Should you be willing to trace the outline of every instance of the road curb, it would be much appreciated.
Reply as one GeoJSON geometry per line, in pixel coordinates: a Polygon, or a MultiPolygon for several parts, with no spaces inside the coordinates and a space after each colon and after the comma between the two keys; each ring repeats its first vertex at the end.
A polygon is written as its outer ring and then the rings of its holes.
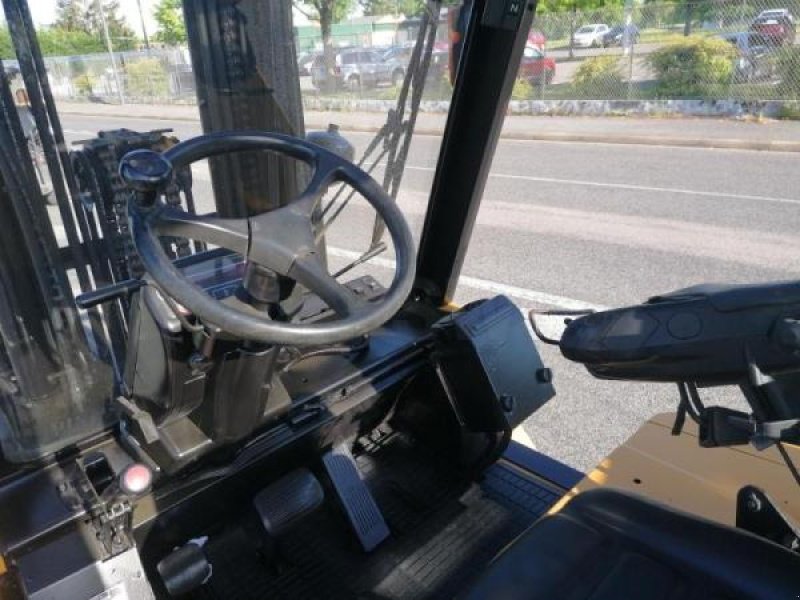
{"type": "MultiPolygon", "coordinates": [[[[500,134],[502,139],[534,141],[611,144],[718,149],[731,149],[774,152],[800,152],[800,142],[781,140],[761,140],[714,138],[694,138],[628,135],[583,134],[552,132],[539,132],[505,131],[500,134]]],[[[110,111],[100,114],[68,109],[59,109],[59,113],[87,117],[106,117],[188,122],[200,122],[198,117],[177,115],[166,118],[162,116],[144,115],[135,116],[123,111],[110,111]]],[[[367,124],[361,125],[353,123],[340,123],[341,130],[362,133],[378,133],[380,126],[367,124]]],[[[442,135],[443,129],[434,127],[426,127],[417,125],[415,132],[421,135],[442,135]]],[[[326,129],[331,119],[327,118],[320,121],[306,121],[306,129],[326,129]]]]}
{"type": "MultiPolygon", "coordinates": [[[[787,152],[800,152],[800,142],[738,139],[725,139],[669,138],[661,136],[645,136],[559,133],[555,132],[512,132],[501,132],[501,139],[533,141],[636,145],[717,149],[732,149],[758,151],[787,152]]],[[[380,128],[371,126],[341,124],[341,132],[377,133],[380,128]]],[[[443,131],[437,128],[418,127],[414,131],[420,135],[441,135],[443,131]]],[[[307,129],[326,129],[328,122],[306,122],[307,129]]]]}

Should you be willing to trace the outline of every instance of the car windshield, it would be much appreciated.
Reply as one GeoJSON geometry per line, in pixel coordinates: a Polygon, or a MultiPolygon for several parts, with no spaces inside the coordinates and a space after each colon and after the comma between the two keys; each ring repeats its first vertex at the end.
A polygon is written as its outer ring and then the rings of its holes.
{"type": "MultiPolygon", "coordinates": [[[[65,144],[41,138],[32,117],[42,95],[26,100],[22,76],[10,77],[5,117],[21,115],[26,149],[0,156],[0,178],[38,190],[14,205],[38,218],[19,219],[8,198],[1,222],[14,224],[0,240],[0,278],[12,277],[31,299],[3,308],[17,290],[0,280],[0,448],[7,459],[23,460],[68,446],[112,424],[119,414],[130,313],[127,296],[93,310],[74,309],[75,294],[140,277],[143,267],[131,243],[126,193],[117,177],[118,161],[134,132],[155,132],[136,143],[163,149],[212,129],[265,129],[317,140],[358,162],[396,201],[418,242],[429,204],[459,60],[450,42],[470,34],[450,30],[465,19],[458,3],[338,1],[330,17],[316,13],[317,0],[193,2],[198,12],[184,15],[179,1],[141,0],[143,20],[135,2],[104,2],[108,37],[100,20],[65,10],[78,0],[37,0],[29,3],[44,56],[42,77],[57,107],[65,144]],[[43,143],[70,156],[51,179],[43,143]],[[381,62],[362,61],[361,53],[403,58],[381,62]],[[411,64],[416,43],[431,62],[411,64]],[[80,271],[72,252],[98,267],[80,271]],[[314,56],[308,69],[297,63],[302,52],[314,56]],[[428,19],[423,10],[430,5],[441,7],[428,19]],[[39,218],[53,222],[52,239],[39,218]],[[64,277],[51,265],[63,261],[64,277]]],[[[741,57],[729,43],[748,30],[765,1],[694,3],[688,20],[685,0],[648,2],[539,2],[532,27],[518,36],[525,58],[497,93],[504,119],[468,246],[462,248],[463,272],[451,300],[460,305],[496,294],[508,295],[521,310],[598,310],[635,304],[661,293],[709,281],[738,283],[800,279],[798,152],[800,148],[800,56],[793,28],[766,28],[748,41],[766,50],[741,57]],[[642,39],[626,46],[598,31],[598,24],[628,21],[637,23],[642,39]]],[[[549,347],[541,351],[565,392],[523,425],[538,450],[583,470],[591,467],[654,414],[674,409],[674,389],[589,379],[584,370],[549,347]]],[[[178,182],[192,194],[170,198],[201,213],[238,216],[274,206],[307,181],[308,172],[245,153],[238,161],[200,161],[178,182]]],[[[366,275],[388,285],[395,265],[391,243],[366,200],[334,185],[321,203],[319,225],[330,272],[343,282],[366,275]]],[[[170,256],[181,257],[198,249],[184,240],[167,240],[170,256]]],[[[0,53],[8,74],[20,66],[9,42],[0,53]]],[[[6,43],[19,23],[0,27],[6,43]]]]}
{"type": "Polygon", "coordinates": [[[523,54],[525,58],[542,58],[543,54],[538,48],[531,46],[526,46],[523,54]]]}
{"type": "MultiPolygon", "coordinates": [[[[409,18],[391,13],[367,18],[355,14],[331,24],[330,35],[322,35],[319,18],[308,20],[314,6],[297,10],[287,1],[265,3],[261,12],[233,4],[214,36],[226,45],[190,47],[186,32],[207,16],[198,14],[191,25],[177,2],[165,7],[166,15],[153,20],[145,12],[144,25],[150,28],[147,47],[140,18],[117,5],[104,4],[112,52],[108,53],[102,27],[86,19],[84,24],[92,34],[78,34],[63,24],[68,10],[54,1],[29,3],[45,55],[44,62],[60,114],[66,144],[81,165],[81,178],[116,172],[114,153],[97,159],[97,144],[85,142],[104,130],[108,139],[154,130],[168,132],[159,147],[202,134],[204,122],[218,129],[266,129],[314,139],[362,165],[398,204],[418,237],[431,187],[450,100],[448,7],[409,18]],[[412,125],[421,111],[426,135],[416,137],[412,125]],[[78,49],[70,45],[81,35],[98,40],[78,49]],[[382,68],[380,55],[406,58],[382,68]],[[418,61],[409,61],[413,48],[419,47],[418,61]],[[434,113],[422,107],[433,102],[439,107],[434,113]],[[177,30],[167,29],[169,21],[182,24],[177,30]],[[401,97],[404,81],[412,90],[401,97]],[[271,10],[285,10],[280,19],[271,10]],[[203,111],[213,104],[213,114],[203,111]]],[[[91,368],[91,382],[76,379],[63,388],[68,401],[60,400],[24,372],[10,393],[0,385],[0,447],[6,460],[18,460],[57,450],[111,424],[117,412],[110,401],[116,380],[122,379],[124,357],[107,344],[106,334],[91,323],[97,312],[79,311],[75,314],[84,327],[75,351],[91,368]],[[84,394],[81,417],[48,425],[59,413],[56,408],[20,416],[19,407],[27,398],[63,407],[74,401],[73,394],[84,394]]],[[[320,228],[330,273],[340,273],[343,281],[369,275],[387,286],[392,281],[394,250],[375,212],[360,195],[337,185],[322,199],[320,228]],[[368,262],[360,260],[365,253],[379,258],[368,262]]],[[[284,188],[274,162],[242,163],[234,179],[217,179],[207,160],[192,165],[191,202],[197,213],[243,214],[258,195],[267,203],[284,188]]],[[[100,227],[113,238],[111,264],[125,265],[124,276],[140,277],[124,222],[124,198],[111,195],[102,200],[97,186],[84,179],[68,185],[87,202],[77,215],[54,204],[43,206],[52,221],[57,243],[65,248],[72,239],[71,228],[85,232],[100,227]],[[107,210],[120,216],[108,230],[107,210]]],[[[67,272],[74,296],[94,288],[93,280],[111,282],[106,261],[87,276],[72,269],[67,272]]],[[[9,337],[0,344],[0,383],[15,375],[5,354],[9,337]]],[[[6,71],[16,69],[18,60],[8,44],[0,46],[6,71]]],[[[46,162],[40,152],[34,156],[36,168],[47,174],[46,162]]],[[[26,106],[20,106],[21,119],[33,122],[26,106]]],[[[120,329],[127,327],[126,313],[120,309],[120,329]]],[[[177,255],[190,251],[192,246],[181,243],[177,255]]],[[[24,88],[20,77],[13,85],[24,88]]]]}

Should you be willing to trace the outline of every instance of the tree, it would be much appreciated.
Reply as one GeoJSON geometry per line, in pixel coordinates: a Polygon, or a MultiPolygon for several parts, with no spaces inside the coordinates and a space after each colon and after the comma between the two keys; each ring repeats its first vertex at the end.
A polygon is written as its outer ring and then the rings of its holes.
{"type": "Polygon", "coordinates": [[[335,67],[335,59],[332,36],[332,25],[343,19],[350,11],[353,6],[353,0],[296,0],[294,4],[295,8],[311,20],[318,21],[320,25],[326,69],[329,75],[325,79],[327,87],[332,87],[333,81],[333,74],[335,67]]]}
{"type": "Polygon", "coordinates": [[[106,25],[115,50],[126,50],[133,49],[136,45],[136,35],[119,14],[119,0],[57,0],[55,29],[71,32],[80,32],[100,38],[104,37],[103,17],[105,17],[106,25]]]}
{"type": "MultiPolygon", "coordinates": [[[[88,34],[83,31],[67,31],[60,28],[48,27],[37,30],[37,36],[42,53],[46,56],[74,56],[78,55],[105,52],[105,47],[102,38],[88,34]]],[[[0,27],[0,59],[15,59],[15,54],[9,32],[7,27],[0,27]]]]}
{"type": "Polygon", "coordinates": [[[580,11],[594,10],[599,8],[620,6],[624,5],[625,0],[541,0],[537,6],[537,13],[548,13],[567,12],[571,11],[575,8],[580,11]]]}
{"type": "Polygon", "coordinates": [[[425,0],[359,0],[359,3],[362,7],[365,15],[372,16],[400,14],[406,16],[411,16],[419,14],[423,11],[426,3],[425,0]]]}
{"type": "Polygon", "coordinates": [[[160,0],[154,10],[153,15],[158,25],[158,30],[156,34],[156,38],[163,43],[171,45],[177,45],[186,43],[187,39],[186,29],[183,14],[181,0],[160,0]]]}

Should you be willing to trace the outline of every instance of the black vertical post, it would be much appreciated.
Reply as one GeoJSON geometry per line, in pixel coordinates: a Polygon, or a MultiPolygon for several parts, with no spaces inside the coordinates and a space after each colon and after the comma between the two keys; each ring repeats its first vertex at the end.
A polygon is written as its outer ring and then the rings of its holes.
{"type": "MultiPolygon", "coordinates": [[[[272,0],[268,3],[257,0],[184,0],[183,5],[202,124],[205,132],[235,129],[259,129],[303,136],[303,126],[298,73],[293,38],[290,0],[272,0]]],[[[275,208],[285,203],[298,192],[298,171],[296,161],[259,152],[243,152],[210,159],[212,180],[218,211],[222,216],[242,216],[275,208]]]]}
{"type": "Polygon", "coordinates": [[[535,11],[536,0],[476,0],[472,5],[468,28],[457,73],[454,90],[420,243],[416,290],[437,305],[452,299],[480,203],[516,75],[535,11]]]}

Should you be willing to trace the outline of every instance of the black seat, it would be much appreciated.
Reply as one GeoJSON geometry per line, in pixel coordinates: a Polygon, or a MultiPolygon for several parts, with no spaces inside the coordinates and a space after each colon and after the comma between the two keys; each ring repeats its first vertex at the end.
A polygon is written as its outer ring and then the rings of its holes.
{"type": "Polygon", "coordinates": [[[579,494],[560,512],[540,519],[499,555],[464,596],[465,600],[491,599],[514,600],[614,600],[718,599],[749,598],[770,600],[800,598],[800,556],[780,546],[745,532],[684,513],[628,493],[601,488],[579,494]]]}

